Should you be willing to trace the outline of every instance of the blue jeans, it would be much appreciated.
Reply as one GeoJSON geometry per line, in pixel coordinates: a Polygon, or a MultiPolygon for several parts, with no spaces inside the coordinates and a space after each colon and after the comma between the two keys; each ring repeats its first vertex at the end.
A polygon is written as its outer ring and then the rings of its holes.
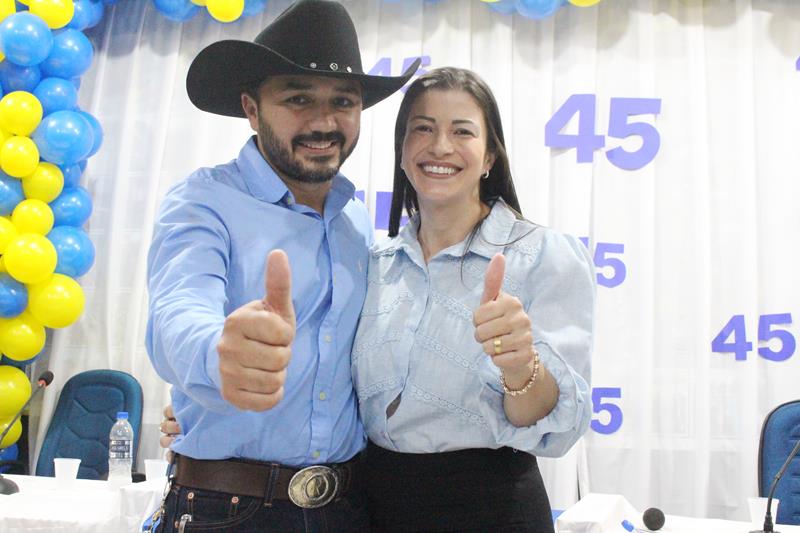
{"type": "Polygon", "coordinates": [[[171,533],[179,531],[181,519],[184,518],[186,532],[234,532],[238,533],[265,532],[305,532],[309,533],[344,532],[369,532],[369,520],[364,493],[360,490],[351,490],[344,498],[317,509],[303,509],[286,500],[273,499],[270,503],[263,498],[240,497],[224,493],[183,487],[173,484],[166,498],[159,533],[171,533]],[[190,522],[185,516],[192,517],[190,522]]]}

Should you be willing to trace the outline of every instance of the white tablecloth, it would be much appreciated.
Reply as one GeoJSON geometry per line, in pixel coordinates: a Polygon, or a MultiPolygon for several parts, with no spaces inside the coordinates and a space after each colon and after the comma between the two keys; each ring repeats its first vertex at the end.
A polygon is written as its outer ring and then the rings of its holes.
{"type": "Polygon", "coordinates": [[[160,479],[127,485],[112,489],[106,481],[76,480],[69,490],[58,489],[54,478],[11,475],[3,475],[19,485],[19,493],[11,495],[0,495],[0,533],[47,532],[80,533],[95,533],[138,532],[142,522],[160,503],[166,480],[160,479]]]}
{"type": "MultiPolygon", "coordinates": [[[[623,520],[627,520],[639,530],[646,531],[642,519],[642,512],[637,510],[621,495],[601,494],[588,494],[577,503],[562,513],[558,518],[556,524],[556,533],[627,533],[621,524],[623,520]]],[[[756,524],[726,520],[683,517],[667,514],[664,526],[658,531],[666,533],[747,533],[752,530],[760,530],[764,522],[756,524]]],[[[800,533],[800,526],[776,525],[775,529],[783,533],[800,533]]]]}

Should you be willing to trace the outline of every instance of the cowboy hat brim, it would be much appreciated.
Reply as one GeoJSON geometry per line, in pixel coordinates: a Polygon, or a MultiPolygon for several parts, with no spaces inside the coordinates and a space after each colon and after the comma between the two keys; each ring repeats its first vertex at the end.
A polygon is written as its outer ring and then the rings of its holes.
{"type": "Polygon", "coordinates": [[[275,75],[318,75],[349,79],[359,82],[362,87],[362,107],[365,109],[384,99],[402,87],[416,72],[422,60],[418,59],[401,75],[396,77],[377,76],[340,70],[316,69],[297,64],[271,49],[253,42],[233,40],[224,40],[210,44],[200,52],[189,67],[186,83],[187,93],[192,103],[201,110],[220,115],[245,118],[241,103],[241,94],[244,89],[275,75]]]}

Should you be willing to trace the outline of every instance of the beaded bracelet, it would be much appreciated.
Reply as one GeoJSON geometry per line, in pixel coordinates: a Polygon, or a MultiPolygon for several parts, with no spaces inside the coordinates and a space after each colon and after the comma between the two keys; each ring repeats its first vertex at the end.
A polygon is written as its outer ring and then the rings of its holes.
{"type": "Polygon", "coordinates": [[[532,346],[534,365],[533,370],[529,379],[521,389],[515,390],[509,389],[506,383],[504,375],[502,371],[500,373],[500,379],[504,393],[513,397],[524,394],[532,389],[538,375],[540,362],[539,354],[535,347],[532,346]]]}

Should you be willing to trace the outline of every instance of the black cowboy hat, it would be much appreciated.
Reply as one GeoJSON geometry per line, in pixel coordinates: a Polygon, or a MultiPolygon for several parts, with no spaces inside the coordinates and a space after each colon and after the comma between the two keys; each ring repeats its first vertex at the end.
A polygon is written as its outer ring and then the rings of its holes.
{"type": "Polygon", "coordinates": [[[193,61],[188,71],[186,84],[189,98],[195,106],[202,110],[226,116],[245,117],[241,104],[242,89],[256,85],[271,75],[321,75],[351,79],[361,84],[363,108],[367,108],[392,94],[406,83],[416,71],[420,62],[419,58],[399,77],[372,76],[363,73],[357,36],[353,22],[343,6],[335,2],[324,0],[300,0],[288,8],[260,33],[253,42],[234,40],[225,40],[213,43],[202,50],[193,61]]]}

